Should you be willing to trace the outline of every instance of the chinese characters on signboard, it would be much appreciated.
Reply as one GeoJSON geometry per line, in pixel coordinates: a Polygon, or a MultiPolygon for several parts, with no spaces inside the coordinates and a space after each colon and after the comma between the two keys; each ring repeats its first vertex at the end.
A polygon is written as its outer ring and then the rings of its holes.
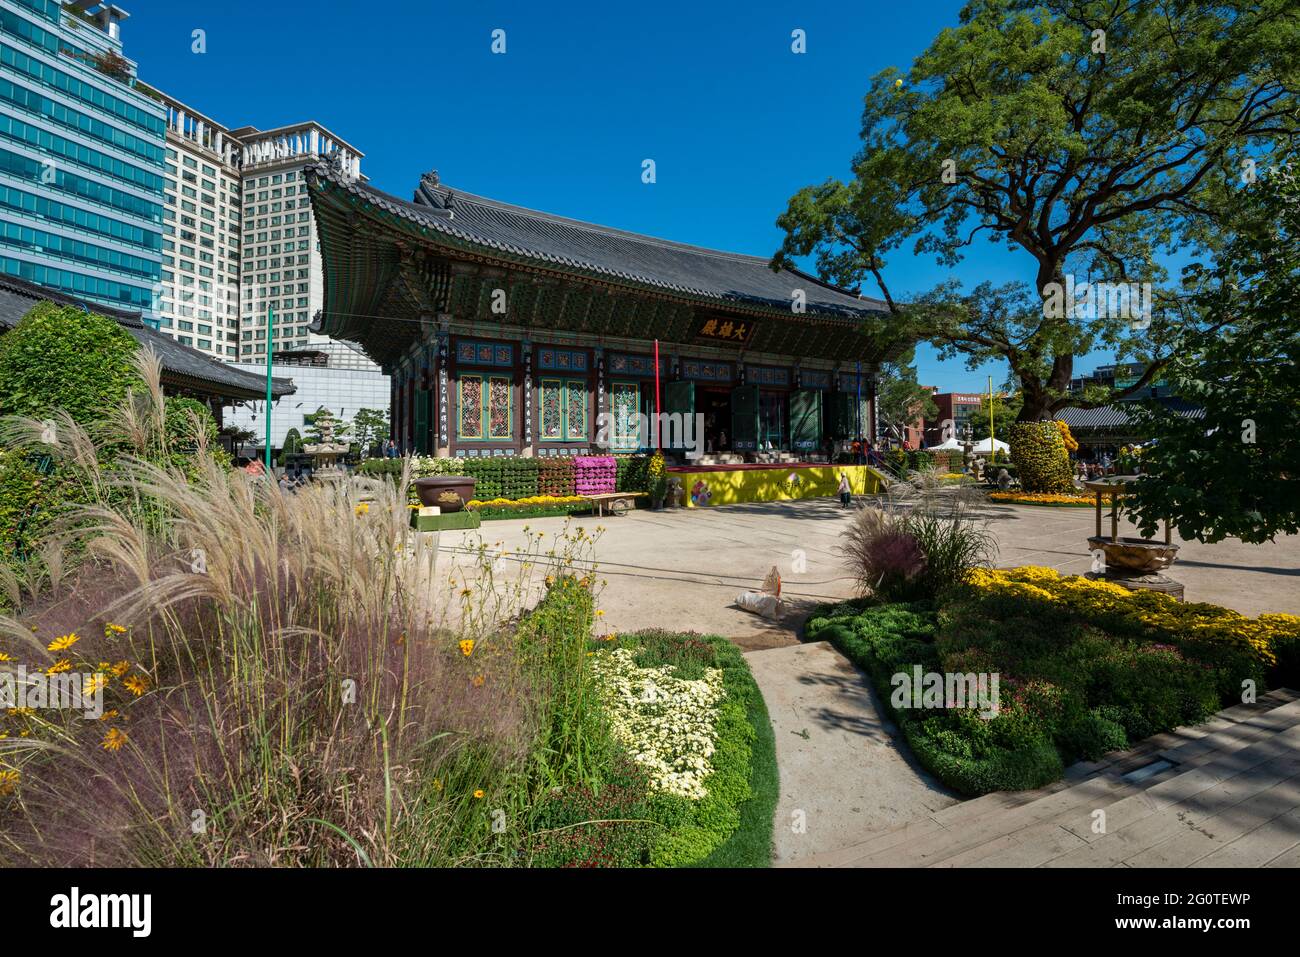
{"type": "Polygon", "coordinates": [[[739,346],[747,345],[753,337],[755,323],[748,320],[705,318],[696,331],[696,338],[712,342],[724,342],[739,346]]]}

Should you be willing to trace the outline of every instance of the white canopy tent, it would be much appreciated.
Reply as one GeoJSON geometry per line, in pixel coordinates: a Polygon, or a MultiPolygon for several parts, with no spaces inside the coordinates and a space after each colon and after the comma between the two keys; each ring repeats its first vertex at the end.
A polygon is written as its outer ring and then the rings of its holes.
{"type": "MultiPolygon", "coordinates": [[[[1009,452],[1009,444],[1000,440],[986,438],[978,442],[972,443],[972,452],[977,455],[990,455],[992,450],[1009,452]],[[989,448],[991,440],[993,448],[989,448]]],[[[926,451],[964,451],[963,443],[954,438],[951,438],[941,444],[929,447],[926,451]]]]}

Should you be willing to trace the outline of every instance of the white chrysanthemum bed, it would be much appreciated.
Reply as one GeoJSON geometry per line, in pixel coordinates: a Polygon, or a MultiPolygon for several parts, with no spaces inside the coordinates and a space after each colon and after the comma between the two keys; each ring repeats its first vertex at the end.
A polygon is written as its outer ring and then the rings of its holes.
{"type": "Polygon", "coordinates": [[[673,665],[647,669],[637,666],[632,650],[620,648],[598,652],[592,659],[592,666],[604,699],[613,734],[627,750],[632,760],[647,771],[655,789],[691,799],[700,799],[708,793],[703,783],[712,771],[711,758],[715,749],[717,708],[725,693],[721,669],[707,669],[702,679],[689,680],[676,677],[673,665]]]}

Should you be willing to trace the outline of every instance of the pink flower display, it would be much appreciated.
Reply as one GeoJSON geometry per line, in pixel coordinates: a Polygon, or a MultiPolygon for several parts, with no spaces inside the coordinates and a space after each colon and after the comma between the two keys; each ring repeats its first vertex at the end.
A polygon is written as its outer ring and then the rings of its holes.
{"type": "Polygon", "coordinates": [[[614,492],[616,488],[616,460],[611,456],[581,456],[573,458],[575,490],[578,495],[593,495],[614,492]]]}

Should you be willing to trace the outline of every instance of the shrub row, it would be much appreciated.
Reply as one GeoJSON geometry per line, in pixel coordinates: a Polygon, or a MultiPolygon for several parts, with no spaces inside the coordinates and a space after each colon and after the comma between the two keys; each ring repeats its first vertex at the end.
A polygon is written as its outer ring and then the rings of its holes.
{"type": "Polygon", "coordinates": [[[815,610],[806,628],[809,640],[828,640],[867,672],[921,764],[952,788],[966,795],[1041,787],[1058,778],[1069,761],[1089,759],[1175,727],[1200,722],[1219,708],[1239,702],[1245,680],[1262,687],[1294,682],[1300,657],[1300,622],[1291,616],[1264,616],[1252,620],[1215,606],[1186,606],[1146,593],[1119,595],[1117,586],[1057,576],[1049,569],[1017,569],[1010,572],[976,572],[980,587],[964,588],[939,607],[927,602],[870,605],[861,600],[815,610]],[[893,676],[911,672],[918,664],[924,673],[999,675],[999,708],[995,717],[982,718],[976,709],[895,707],[893,676]]]}
{"type": "MultiPolygon", "coordinates": [[[[566,496],[613,491],[647,491],[647,458],[643,456],[591,456],[587,457],[553,457],[453,458],[415,457],[411,470],[415,476],[464,474],[476,478],[475,497],[483,500],[496,498],[521,499],[539,495],[566,496]]],[[[364,461],[357,470],[363,475],[399,477],[403,468],[403,459],[374,458],[364,461]]]]}

